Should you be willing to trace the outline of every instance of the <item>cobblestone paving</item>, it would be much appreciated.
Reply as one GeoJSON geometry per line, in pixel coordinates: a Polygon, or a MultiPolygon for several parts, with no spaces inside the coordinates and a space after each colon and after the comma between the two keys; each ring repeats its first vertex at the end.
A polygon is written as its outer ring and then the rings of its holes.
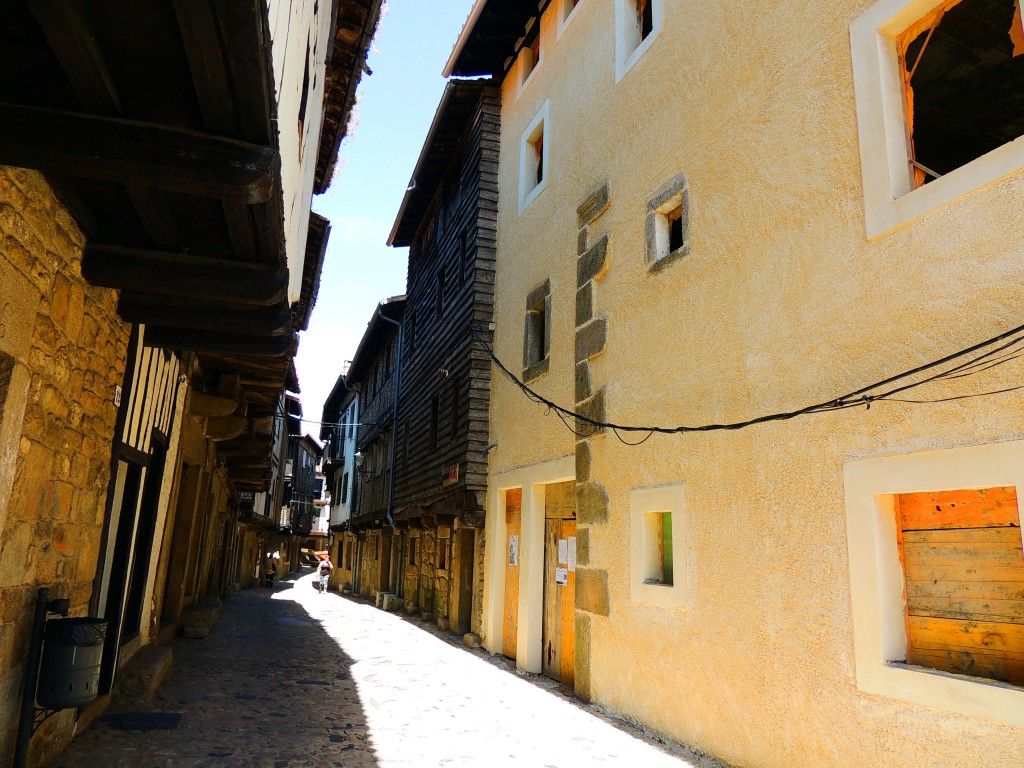
{"type": "Polygon", "coordinates": [[[462,646],[459,639],[414,620],[385,613],[358,600],[314,592],[311,573],[278,583],[274,590],[255,589],[234,595],[227,602],[220,623],[205,640],[175,640],[173,672],[155,697],[146,701],[119,701],[47,766],[51,768],[168,768],[172,766],[270,768],[447,768],[480,767],[575,768],[579,766],[638,768],[721,768],[720,764],[677,746],[664,743],[576,701],[557,684],[542,677],[517,674],[508,660],[462,646]]]}

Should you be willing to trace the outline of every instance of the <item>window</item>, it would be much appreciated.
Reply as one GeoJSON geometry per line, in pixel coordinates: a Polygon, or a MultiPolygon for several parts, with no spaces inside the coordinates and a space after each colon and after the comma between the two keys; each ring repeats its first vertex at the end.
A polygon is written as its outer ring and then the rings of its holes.
{"type": "Polygon", "coordinates": [[[409,538],[408,543],[408,566],[417,566],[417,538],[409,538]]]}
{"type": "Polygon", "coordinates": [[[616,81],[622,78],[651,45],[661,28],[661,0],[615,0],[616,8],[616,81]]]}
{"type": "Polygon", "coordinates": [[[451,386],[451,412],[450,433],[452,440],[458,435],[461,411],[461,400],[460,381],[459,377],[454,377],[451,386]]]}
{"type": "Polygon", "coordinates": [[[550,309],[551,302],[550,289],[550,281],[546,281],[528,294],[526,306],[524,338],[523,379],[529,381],[547,372],[549,368],[550,338],[550,326],[551,322],[550,309]]]}
{"type": "Polygon", "coordinates": [[[558,19],[558,37],[560,38],[565,29],[575,16],[576,9],[582,4],[582,0],[559,0],[558,4],[559,8],[558,19]]]}
{"type": "Polygon", "coordinates": [[[439,570],[447,570],[448,564],[448,547],[450,539],[448,538],[437,538],[437,553],[436,568],[439,570]]]}
{"type": "Polygon", "coordinates": [[[523,133],[520,145],[520,214],[535,199],[546,186],[548,175],[548,157],[549,153],[546,138],[546,124],[549,105],[547,101],[523,133]]]}
{"type": "Polygon", "coordinates": [[[844,465],[847,535],[857,686],[865,692],[902,699],[953,712],[1024,726],[1024,687],[1024,672],[1019,645],[1024,617],[1011,600],[998,598],[1024,588],[1024,566],[1016,497],[1024,482],[1024,440],[1000,443],[854,461],[844,465]],[[1012,683],[999,685],[986,678],[1012,683]]]}
{"type": "Polygon", "coordinates": [[[347,503],[347,499],[349,479],[349,475],[346,471],[343,476],[342,480],[341,491],[340,496],[342,504],[347,503]]]}
{"type": "Polygon", "coordinates": [[[436,393],[432,398],[431,402],[430,419],[431,448],[437,448],[439,444],[439,397],[436,393]]]}
{"type": "Polygon", "coordinates": [[[526,88],[533,74],[540,65],[542,54],[541,44],[540,25],[536,20],[532,20],[532,37],[528,37],[519,54],[520,71],[519,82],[519,92],[526,88]]]}
{"type": "Polygon", "coordinates": [[[458,246],[459,250],[459,263],[462,269],[463,279],[467,279],[472,280],[474,272],[473,265],[472,253],[469,248],[468,241],[468,229],[465,229],[460,233],[458,246]]]}
{"type": "Polygon", "coordinates": [[[405,324],[405,341],[407,348],[407,353],[411,353],[415,349],[416,343],[416,316],[414,312],[409,315],[407,322],[405,324]]]}
{"type": "Polygon", "coordinates": [[[1016,0],[878,0],[851,26],[851,35],[867,234],[874,237],[1024,167],[1024,142],[1014,141],[1024,133],[1024,34],[1016,0]]]}
{"type": "Polygon", "coordinates": [[[446,283],[446,268],[441,265],[437,274],[435,296],[435,313],[438,318],[442,316],[444,302],[446,283]]]}
{"type": "Polygon", "coordinates": [[[683,540],[685,511],[682,485],[633,490],[630,495],[630,519],[631,597],[632,601],[669,606],[683,606],[685,597],[685,544],[683,540]]]}
{"type": "Polygon", "coordinates": [[[690,253],[689,198],[688,182],[685,174],[679,174],[661,188],[647,204],[647,218],[645,226],[645,248],[647,262],[650,268],[659,268],[672,261],[690,253]]]}

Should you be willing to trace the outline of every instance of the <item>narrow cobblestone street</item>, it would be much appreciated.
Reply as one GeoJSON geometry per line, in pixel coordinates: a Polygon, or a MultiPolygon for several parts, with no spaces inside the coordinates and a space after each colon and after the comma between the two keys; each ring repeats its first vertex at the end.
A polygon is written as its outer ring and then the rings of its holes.
{"type": "Polygon", "coordinates": [[[278,583],[273,590],[253,589],[230,597],[219,624],[204,641],[178,639],[174,645],[174,670],[155,698],[145,701],[119,701],[51,763],[48,768],[112,767],[249,766],[256,768],[380,768],[432,766],[535,766],[539,768],[569,768],[592,765],[655,768],[717,768],[718,763],[649,737],[578,702],[545,678],[517,675],[507,660],[462,646],[422,624],[335,594],[319,595],[311,586],[311,573],[278,583]]]}

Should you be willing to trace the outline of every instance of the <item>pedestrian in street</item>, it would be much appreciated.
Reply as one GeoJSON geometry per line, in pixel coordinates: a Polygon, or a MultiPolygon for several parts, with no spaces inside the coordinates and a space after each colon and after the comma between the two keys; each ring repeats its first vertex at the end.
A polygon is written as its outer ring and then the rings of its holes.
{"type": "Polygon", "coordinates": [[[273,555],[268,555],[267,561],[265,567],[265,588],[273,588],[275,577],[276,577],[277,565],[273,555]]]}
{"type": "Polygon", "coordinates": [[[334,566],[328,554],[320,563],[318,571],[318,576],[320,583],[320,592],[323,593],[327,591],[329,578],[334,566]]]}

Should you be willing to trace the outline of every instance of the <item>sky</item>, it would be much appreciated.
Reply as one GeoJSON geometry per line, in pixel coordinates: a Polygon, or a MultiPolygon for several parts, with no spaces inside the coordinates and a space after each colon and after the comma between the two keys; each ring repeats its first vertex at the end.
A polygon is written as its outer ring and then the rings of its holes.
{"type": "Polygon", "coordinates": [[[367,63],[373,75],[364,75],[359,85],[355,118],[341,146],[338,170],[327,193],[314,198],[313,210],[330,219],[332,227],[317,300],[307,332],[302,332],[296,362],[306,432],[318,438],[321,409],[346,361],[351,359],[379,300],[405,293],[407,248],[389,248],[386,242],[446,83],[441,73],[473,4],[473,0],[388,0],[386,14],[380,23],[367,63]]]}

